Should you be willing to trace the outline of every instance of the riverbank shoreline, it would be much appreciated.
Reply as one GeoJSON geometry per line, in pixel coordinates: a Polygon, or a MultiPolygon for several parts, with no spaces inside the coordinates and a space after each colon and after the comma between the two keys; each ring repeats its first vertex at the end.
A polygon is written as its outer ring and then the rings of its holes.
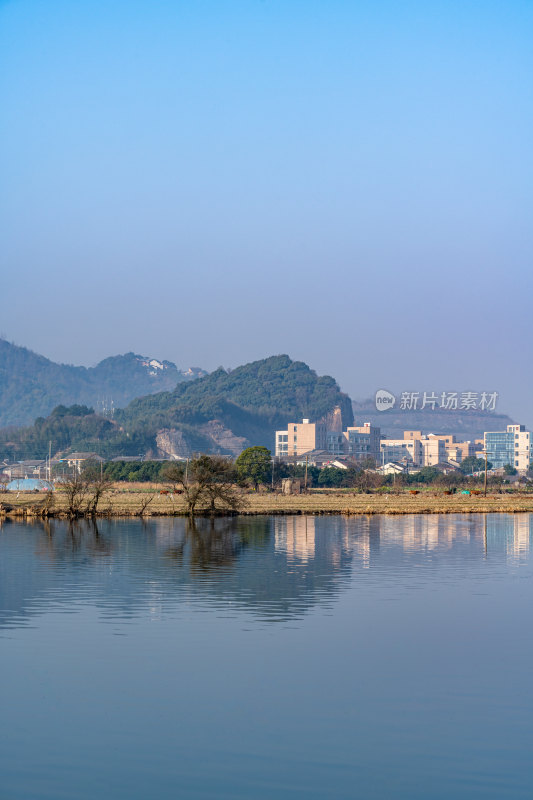
{"type": "MultiPolygon", "coordinates": [[[[487,495],[447,495],[435,492],[422,492],[416,495],[405,492],[395,494],[340,492],[313,492],[297,495],[287,495],[268,493],[242,492],[242,507],[237,511],[218,509],[216,516],[302,515],[341,515],[350,516],[428,514],[515,513],[533,513],[533,493],[491,493],[487,495]]],[[[60,492],[42,497],[20,495],[14,498],[8,493],[0,494],[0,519],[13,518],[78,518],[187,517],[188,513],[183,498],[166,493],[114,490],[103,496],[95,513],[89,513],[81,508],[78,514],[69,513],[64,495],[60,492]]],[[[199,507],[194,515],[200,517],[211,516],[209,509],[199,507]]]]}

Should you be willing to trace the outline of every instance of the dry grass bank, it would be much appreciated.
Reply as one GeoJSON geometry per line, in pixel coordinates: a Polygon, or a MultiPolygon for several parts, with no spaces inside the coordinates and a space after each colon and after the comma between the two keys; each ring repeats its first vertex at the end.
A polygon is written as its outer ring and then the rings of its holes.
{"type": "MultiPolygon", "coordinates": [[[[484,513],[497,512],[503,513],[533,512],[533,494],[519,493],[489,493],[486,498],[482,495],[445,495],[442,491],[432,490],[411,494],[407,491],[387,494],[379,493],[372,494],[356,493],[350,490],[330,490],[326,491],[315,491],[295,496],[288,496],[275,493],[242,492],[243,514],[416,514],[484,513]]],[[[105,494],[97,509],[100,515],[123,516],[181,515],[187,513],[182,496],[161,493],[160,487],[143,484],[117,487],[105,494]]],[[[42,514],[45,509],[45,498],[42,494],[6,493],[0,495],[0,503],[10,516],[42,514]]],[[[66,513],[66,500],[62,491],[56,491],[47,513],[54,516],[66,513]]]]}

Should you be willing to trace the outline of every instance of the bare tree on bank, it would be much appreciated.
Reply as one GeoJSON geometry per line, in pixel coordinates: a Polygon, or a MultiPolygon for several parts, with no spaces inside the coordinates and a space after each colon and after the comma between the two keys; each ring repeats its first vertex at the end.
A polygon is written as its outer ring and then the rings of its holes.
{"type": "Polygon", "coordinates": [[[87,498],[86,513],[91,516],[95,516],[98,509],[98,505],[104,494],[110,490],[112,486],[112,482],[103,477],[91,481],[87,481],[87,498]]]}
{"type": "Polygon", "coordinates": [[[147,508],[154,499],[156,495],[153,491],[152,493],[147,496],[146,495],[142,497],[141,496],[139,510],[134,515],[143,518],[147,508]]]}
{"type": "Polygon", "coordinates": [[[0,491],[1,493],[5,493],[7,489],[7,486],[9,482],[9,478],[7,474],[3,473],[0,473],[0,491]]]}
{"type": "Polygon", "coordinates": [[[76,472],[72,477],[66,480],[62,481],[61,486],[65,496],[67,514],[71,519],[75,519],[83,515],[84,511],[84,505],[86,498],[87,482],[81,475],[76,472]]]}
{"type": "Polygon", "coordinates": [[[81,473],[75,471],[72,477],[62,482],[62,486],[67,502],[67,514],[73,519],[82,516],[95,516],[98,510],[98,506],[104,494],[111,489],[112,483],[105,475],[100,465],[89,462],[81,473]]]}
{"type": "Polygon", "coordinates": [[[98,464],[94,462],[88,462],[81,474],[81,478],[85,481],[86,486],[85,491],[85,496],[86,502],[85,513],[90,516],[95,516],[97,512],[99,503],[105,493],[109,491],[112,487],[112,481],[107,478],[103,470],[102,464],[98,464]]]}
{"type": "Polygon", "coordinates": [[[182,463],[172,463],[166,467],[163,474],[165,479],[173,485],[174,490],[183,494],[189,516],[193,518],[199,507],[207,505],[212,516],[218,511],[229,510],[235,511],[242,507],[243,502],[241,494],[235,485],[237,478],[234,466],[231,462],[220,456],[200,455],[189,462],[187,466],[182,463]]]}

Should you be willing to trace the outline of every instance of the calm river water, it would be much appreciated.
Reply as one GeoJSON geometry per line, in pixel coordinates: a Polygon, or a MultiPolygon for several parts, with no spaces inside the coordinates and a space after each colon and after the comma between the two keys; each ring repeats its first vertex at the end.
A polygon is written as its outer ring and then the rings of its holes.
{"type": "Polygon", "coordinates": [[[194,531],[184,520],[106,521],[91,525],[5,523],[0,530],[0,796],[7,800],[221,798],[506,798],[531,798],[533,793],[532,566],[530,551],[533,515],[371,517],[262,517],[198,522],[194,531]]]}

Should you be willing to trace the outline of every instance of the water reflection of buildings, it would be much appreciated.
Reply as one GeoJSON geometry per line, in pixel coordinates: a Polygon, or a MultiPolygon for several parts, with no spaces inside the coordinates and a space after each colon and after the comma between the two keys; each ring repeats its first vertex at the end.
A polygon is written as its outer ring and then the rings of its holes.
{"type": "Polygon", "coordinates": [[[289,561],[296,560],[306,562],[315,556],[315,518],[306,516],[276,517],[274,521],[275,545],[275,550],[285,552],[289,561]]]}
{"type": "Polygon", "coordinates": [[[478,553],[484,556],[496,555],[517,561],[525,561],[529,559],[530,544],[533,537],[533,514],[519,514],[431,515],[421,515],[370,517],[353,523],[351,551],[362,568],[371,568],[378,558],[382,558],[384,550],[402,549],[406,555],[415,556],[450,553],[478,553]]]}
{"type": "Polygon", "coordinates": [[[482,555],[492,552],[522,561],[529,557],[530,542],[533,534],[533,515],[435,515],[420,515],[352,517],[323,518],[309,516],[279,517],[274,519],[275,551],[286,556],[288,563],[304,565],[317,558],[325,558],[332,567],[338,566],[344,558],[354,559],[359,568],[368,569],[384,558],[384,552],[400,548],[406,555],[417,556],[448,553],[476,552],[482,555]]]}
{"type": "Polygon", "coordinates": [[[467,515],[369,516],[365,517],[327,516],[241,517],[199,521],[193,525],[182,519],[124,520],[101,520],[97,524],[38,521],[32,524],[9,522],[3,526],[0,538],[0,627],[27,619],[39,609],[46,610],[48,597],[87,596],[109,616],[140,614],[145,607],[153,614],[163,614],[169,604],[182,599],[189,603],[195,600],[222,609],[228,603],[269,619],[288,619],[337,596],[360,570],[375,570],[372,580],[378,579],[380,572],[401,575],[406,565],[431,563],[433,572],[453,568],[455,574],[466,574],[466,564],[488,560],[514,565],[528,562],[533,531],[533,514],[475,514],[467,515]]]}
{"type": "Polygon", "coordinates": [[[524,517],[520,515],[513,518],[513,536],[512,541],[508,545],[508,554],[519,560],[527,560],[529,554],[532,516],[524,517]]]}
{"type": "Polygon", "coordinates": [[[483,530],[483,518],[478,515],[470,517],[459,517],[455,515],[410,515],[402,517],[384,517],[380,526],[380,536],[390,544],[397,544],[407,553],[417,553],[451,549],[457,544],[477,542],[481,547],[484,539],[483,530]]]}
{"type": "Polygon", "coordinates": [[[501,555],[505,552],[508,561],[519,563],[527,561],[529,557],[530,545],[533,534],[533,514],[518,514],[512,515],[499,514],[495,515],[487,515],[485,525],[487,554],[493,553],[501,555]]]}
{"type": "Polygon", "coordinates": [[[294,516],[275,517],[273,521],[275,554],[284,554],[289,564],[308,566],[311,562],[327,564],[329,569],[339,570],[350,561],[358,546],[358,540],[354,538],[353,522],[348,517],[340,516],[319,517],[298,515],[294,516]]]}
{"type": "MultiPolygon", "coordinates": [[[[438,518],[434,516],[371,516],[363,518],[352,519],[350,531],[350,549],[359,566],[365,569],[371,568],[386,550],[402,549],[406,553],[417,554],[450,548],[456,540],[461,539],[471,541],[473,532],[470,528],[468,531],[458,529],[449,518],[438,518]]],[[[474,535],[482,546],[483,540],[482,527],[478,525],[474,535]]]]}

